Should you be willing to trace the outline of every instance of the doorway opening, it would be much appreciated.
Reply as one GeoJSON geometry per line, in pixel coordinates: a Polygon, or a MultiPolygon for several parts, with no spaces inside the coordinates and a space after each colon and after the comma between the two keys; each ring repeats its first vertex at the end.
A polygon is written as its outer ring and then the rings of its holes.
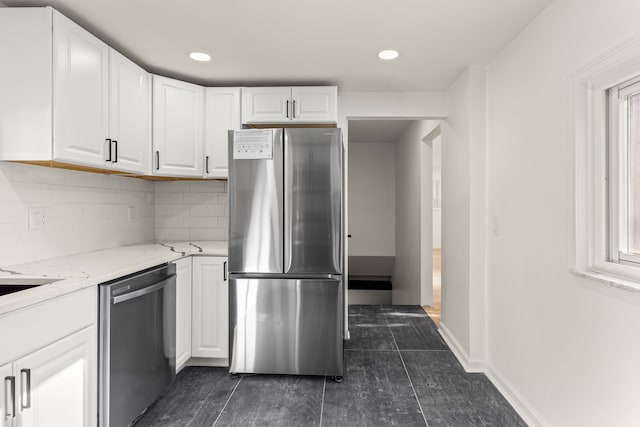
{"type": "Polygon", "coordinates": [[[396,141],[409,125],[410,120],[350,120],[348,126],[348,218],[349,304],[377,304],[392,305],[393,279],[396,256],[396,141]]]}
{"type": "Polygon", "coordinates": [[[349,304],[381,304],[433,306],[433,271],[432,264],[434,230],[432,225],[433,207],[433,140],[440,136],[440,122],[432,120],[384,119],[348,119],[348,235],[349,278],[350,283],[349,304]],[[366,282],[384,284],[382,288],[353,289],[353,284],[366,282]]]}

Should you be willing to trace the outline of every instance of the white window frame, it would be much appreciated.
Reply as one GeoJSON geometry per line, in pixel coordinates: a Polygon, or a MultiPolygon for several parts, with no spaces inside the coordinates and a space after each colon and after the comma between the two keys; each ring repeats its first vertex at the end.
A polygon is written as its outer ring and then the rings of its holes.
{"type": "Polygon", "coordinates": [[[611,196],[620,193],[620,169],[615,170],[616,178],[610,193],[608,174],[615,157],[619,163],[619,149],[615,147],[610,158],[608,144],[611,138],[618,136],[620,129],[609,125],[609,90],[640,75],[640,36],[636,36],[588,64],[570,77],[570,137],[572,141],[570,157],[570,189],[574,190],[570,210],[570,271],[583,277],[591,278],[610,285],[634,291],[640,291],[640,268],[634,264],[623,262],[609,254],[609,248],[618,247],[620,236],[609,231],[620,229],[615,221],[620,221],[620,199],[611,196]]]}
{"type": "Polygon", "coordinates": [[[629,222],[628,189],[629,169],[628,146],[628,104],[625,99],[629,96],[640,94],[640,76],[610,89],[608,102],[609,112],[609,137],[608,141],[609,155],[609,231],[610,235],[609,242],[609,258],[611,262],[620,263],[635,267],[640,267],[640,255],[629,253],[629,222]]]}

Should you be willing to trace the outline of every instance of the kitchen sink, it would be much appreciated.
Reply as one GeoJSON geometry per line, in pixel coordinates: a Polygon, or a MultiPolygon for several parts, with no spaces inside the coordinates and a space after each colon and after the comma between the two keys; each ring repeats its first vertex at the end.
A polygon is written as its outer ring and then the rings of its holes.
{"type": "Polygon", "coordinates": [[[62,279],[42,278],[36,278],[14,277],[2,277],[0,280],[0,296],[5,295],[35,287],[55,282],[62,279]]]}

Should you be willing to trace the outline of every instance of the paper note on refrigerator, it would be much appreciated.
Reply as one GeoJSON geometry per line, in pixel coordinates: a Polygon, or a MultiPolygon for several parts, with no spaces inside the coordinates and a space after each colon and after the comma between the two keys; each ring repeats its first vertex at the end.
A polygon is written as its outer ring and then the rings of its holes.
{"type": "Polygon", "coordinates": [[[264,130],[247,130],[237,131],[234,133],[233,150],[233,159],[272,159],[273,155],[273,132],[269,129],[264,130]]]}

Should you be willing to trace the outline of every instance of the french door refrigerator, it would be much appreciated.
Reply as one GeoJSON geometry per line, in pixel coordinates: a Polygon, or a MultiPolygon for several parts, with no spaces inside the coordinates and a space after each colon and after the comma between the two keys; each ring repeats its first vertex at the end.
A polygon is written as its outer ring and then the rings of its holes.
{"type": "Polygon", "coordinates": [[[248,129],[229,132],[229,227],[230,373],[248,373],[326,375],[341,379],[343,374],[344,302],[343,255],[344,235],[343,152],[341,130],[334,128],[292,128],[288,129],[248,129]]]}

